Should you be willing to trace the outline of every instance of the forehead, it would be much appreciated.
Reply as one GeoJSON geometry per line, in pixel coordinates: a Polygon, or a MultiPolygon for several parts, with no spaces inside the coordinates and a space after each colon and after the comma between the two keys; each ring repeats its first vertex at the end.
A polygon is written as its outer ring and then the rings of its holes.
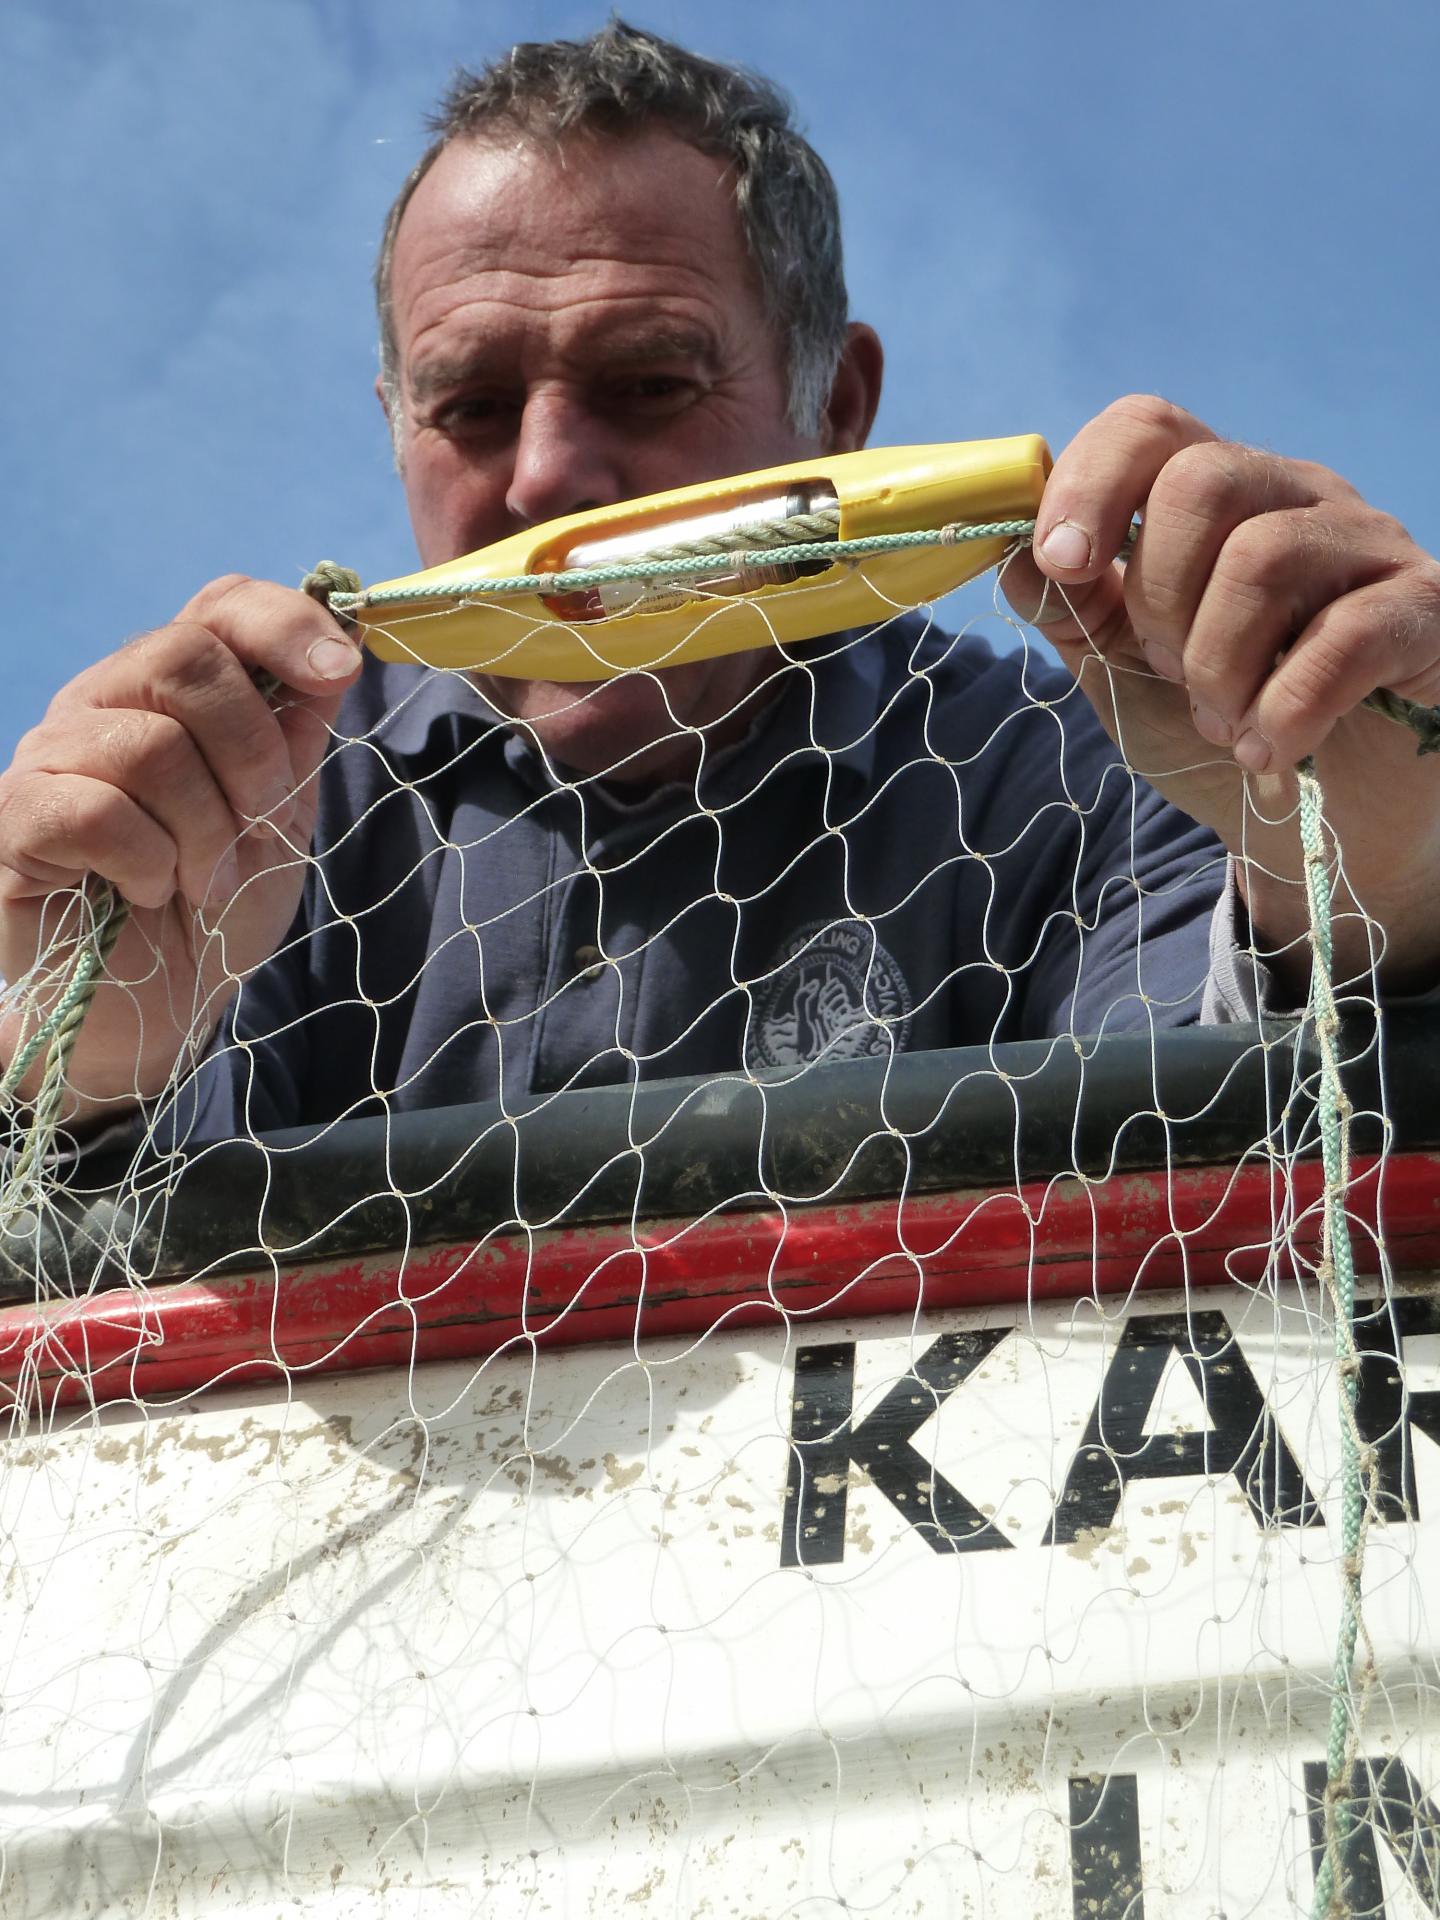
{"type": "Polygon", "coordinates": [[[619,137],[578,135],[544,146],[523,138],[455,141],[442,153],[415,191],[396,235],[391,290],[395,331],[403,358],[425,350],[437,332],[543,330],[548,340],[629,325],[644,317],[717,329],[752,329],[762,317],[758,283],[742,235],[729,173],[722,161],[665,132],[619,137]]]}

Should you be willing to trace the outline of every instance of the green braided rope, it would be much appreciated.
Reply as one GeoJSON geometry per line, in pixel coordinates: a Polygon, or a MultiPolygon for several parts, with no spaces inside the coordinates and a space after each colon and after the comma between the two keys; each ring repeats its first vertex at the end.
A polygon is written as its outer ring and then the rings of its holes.
{"type": "Polygon", "coordinates": [[[1341,1417],[1341,1481],[1342,1611],[1333,1667],[1324,1803],[1324,1853],[1314,1888],[1312,1915],[1317,1920],[1348,1914],[1349,1863],[1355,1822],[1351,1795],[1366,1680],[1362,1674],[1358,1702],[1355,1698],[1355,1654],[1361,1623],[1364,1540],[1375,1489],[1376,1466],[1373,1453],[1362,1441],[1355,1416],[1359,1363],[1354,1324],[1355,1270],[1345,1204],[1349,1181],[1348,1135],[1352,1109],[1342,1083],[1336,1047],[1340,1023],[1332,983],[1332,897],[1326,857],[1321,790],[1309,757],[1297,768],[1299,813],[1310,924],[1312,969],[1309,1011],[1320,1048],[1321,1068],[1317,1102],[1325,1186],[1324,1238],[1318,1276],[1331,1297],[1341,1417]]]}
{"type": "MultiPolygon", "coordinates": [[[[521,574],[502,578],[463,577],[435,585],[403,584],[335,596],[331,604],[337,612],[351,613],[371,607],[412,605],[471,597],[539,593],[551,595],[629,581],[684,578],[712,571],[716,555],[730,556],[738,567],[762,567],[774,564],[776,547],[784,547],[787,563],[828,562],[994,539],[1021,540],[1033,533],[1035,521],[1017,519],[843,539],[779,538],[791,522],[766,523],[766,545],[746,547],[734,543],[762,530],[735,528],[730,537],[697,553],[694,545],[658,550],[644,560],[546,573],[521,574]]],[[[814,516],[799,516],[802,524],[814,516]]]]}
{"type": "Polygon", "coordinates": [[[1408,727],[1418,735],[1417,755],[1440,753],[1440,707],[1426,707],[1385,689],[1376,689],[1366,698],[1365,705],[1397,724],[1408,727]]]}
{"type": "MultiPolygon", "coordinates": [[[[88,904],[85,930],[80,937],[60,999],[16,1053],[0,1081],[0,1109],[10,1102],[29,1068],[44,1048],[47,1055],[18,1154],[0,1182],[0,1232],[6,1231],[25,1203],[28,1178],[55,1145],[71,1055],[112,951],[131,915],[131,906],[110,882],[92,874],[81,890],[88,904]]],[[[302,583],[302,590],[326,604],[334,590],[354,591],[360,585],[357,574],[323,561],[302,583]]],[[[282,685],[274,673],[255,673],[254,684],[268,702],[282,685]]]]}
{"type": "Polygon", "coordinates": [[[104,881],[91,885],[92,931],[80,944],[69,980],[59,1001],[13,1058],[0,1083],[0,1103],[9,1098],[42,1048],[53,1042],[54,1051],[47,1062],[46,1074],[58,1056],[64,1066],[93,994],[95,982],[128,915],[128,907],[104,881]]]}
{"type": "MultiPolygon", "coordinates": [[[[531,593],[550,596],[628,582],[680,580],[709,573],[717,556],[730,556],[738,569],[772,566],[776,550],[783,547],[789,564],[826,563],[996,539],[1029,544],[1037,524],[1034,519],[1012,519],[841,539],[828,533],[839,529],[839,507],[730,529],[702,539],[653,550],[645,559],[596,567],[498,577],[463,576],[435,584],[410,583],[362,590],[357,575],[324,561],[307,582],[324,578],[330,610],[351,625],[350,615],[369,608],[417,606],[531,593]]],[[[1416,733],[1418,755],[1440,753],[1440,707],[1426,707],[1385,689],[1375,689],[1362,704],[1416,733]]],[[[1125,547],[1132,547],[1138,530],[1132,526],[1125,547]]]]}
{"type": "Polygon", "coordinates": [[[57,1132],[72,1053],[106,963],[129,914],[129,906],[109,883],[92,876],[85,888],[86,921],[61,998],[17,1053],[0,1082],[0,1105],[9,1101],[34,1060],[45,1049],[41,1080],[32,1104],[32,1117],[13,1165],[6,1170],[0,1193],[0,1231],[6,1230],[25,1201],[29,1176],[51,1148],[57,1132]]]}

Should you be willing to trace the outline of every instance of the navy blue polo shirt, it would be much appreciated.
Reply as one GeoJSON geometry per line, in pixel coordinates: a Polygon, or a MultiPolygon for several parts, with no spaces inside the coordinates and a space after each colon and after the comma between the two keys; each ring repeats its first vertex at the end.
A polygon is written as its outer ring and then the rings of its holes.
{"type": "Polygon", "coordinates": [[[839,636],[772,659],[773,695],[745,740],[707,757],[697,780],[637,793],[551,765],[523,728],[501,721],[465,676],[369,660],[335,728],[303,904],[280,952],[246,980],[185,1105],[199,1095],[193,1138],[501,1096],[522,1106],[551,1090],[644,1078],[778,1068],[889,1051],[1190,1023],[1199,1017],[1211,914],[1225,876],[1222,848],[1127,771],[1080,691],[1056,668],[906,616],[863,638],[839,636]]]}

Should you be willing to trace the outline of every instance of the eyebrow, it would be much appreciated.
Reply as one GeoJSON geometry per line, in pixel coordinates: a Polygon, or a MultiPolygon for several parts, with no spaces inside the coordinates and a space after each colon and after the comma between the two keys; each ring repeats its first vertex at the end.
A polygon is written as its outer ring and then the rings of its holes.
{"type": "MultiPolygon", "coordinates": [[[[587,341],[601,361],[629,368],[657,365],[673,360],[691,360],[711,369],[718,359],[713,337],[703,328],[657,322],[596,332],[587,341]]],[[[485,374],[492,361],[483,344],[465,353],[428,360],[408,374],[412,395],[422,402],[485,374]]]]}
{"type": "Polygon", "coordinates": [[[714,339],[705,329],[658,321],[636,328],[621,328],[601,337],[600,346],[605,358],[628,365],[657,363],[671,359],[695,359],[711,365],[717,357],[714,339]]]}

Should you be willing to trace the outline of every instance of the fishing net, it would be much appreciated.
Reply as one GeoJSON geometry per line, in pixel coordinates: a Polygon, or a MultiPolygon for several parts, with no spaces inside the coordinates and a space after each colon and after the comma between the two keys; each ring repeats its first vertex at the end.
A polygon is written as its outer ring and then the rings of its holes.
{"type": "MultiPolygon", "coordinates": [[[[8,1914],[731,1914],[1440,1912],[1434,1725],[1440,1400],[1431,1032],[1377,1013],[1373,978],[1328,981],[1326,945],[1344,866],[1307,775],[1289,827],[1309,848],[1314,987],[1287,1011],[1240,915],[1208,945],[1225,863],[1094,729],[1086,696],[993,614],[1000,650],[881,594],[864,627],[768,651],[754,712],[642,795],[615,766],[577,774],[542,728],[498,726],[494,685],[403,659],[428,610],[385,610],[392,655],[335,729],[315,839],[271,839],[304,873],[303,904],[273,963],[233,980],[223,902],[203,921],[187,973],[103,885],[55,899],[48,953],[5,1003],[29,1050],[8,1086],[0,1353],[6,1396],[0,1906],[8,1914]],[[153,1024],[158,978],[188,1048],[139,1113],[118,1099],[77,1153],[66,1108],[93,993],[127,994],[153,1024]]],[[[573,700],[667,699],[650,669],[573,700]]]]}

